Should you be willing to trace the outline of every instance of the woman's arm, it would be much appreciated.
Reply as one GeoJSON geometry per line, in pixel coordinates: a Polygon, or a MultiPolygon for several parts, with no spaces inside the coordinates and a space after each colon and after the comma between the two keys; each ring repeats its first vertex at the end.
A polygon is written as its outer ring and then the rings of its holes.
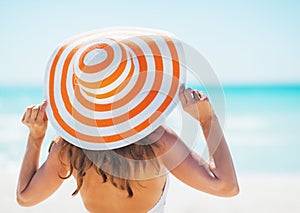
{"type": "Polygon", "coordinates": [[[161,158],[166,167],[179,179],[183,182],[196,189],[212,194],[220,196],[235,196],[239,191],[236,175],[231,156],[224,137],[221,127],[205,94],[189,89],[185,90],[182,86],[180,90],[180,100],[185,111],[198,120],[202,128],[204,136],[205,136],[212,161],[211,163],[207,163],[197,154],[188,148],[176,134],[170,130],[166,129],[161,141],[162,141],[164,149],[163,153],[160,153],[161,158]]]}
{"type": "Polygon", "coordinates": [[[39,169],[39,158],[41,145],[43,141],[47,127],[47,118],[45,114],[46,102],[42,103],[44,104],[37,105],[27,108],[22,120],[22,123],[29,127],[30,132],[29,134],[25,153],[21,167],[17,188],[17,200],[20,205],[25,206],[32,206],[42,201],[51,195],[61,184],[63,180],[59,178],[58,174],[63,175],[67,174],[67,169],[61,164],[58,158],[60,147],[59,143],[55,144],[52,148],[47,159],[43,165],[39,169]]]}

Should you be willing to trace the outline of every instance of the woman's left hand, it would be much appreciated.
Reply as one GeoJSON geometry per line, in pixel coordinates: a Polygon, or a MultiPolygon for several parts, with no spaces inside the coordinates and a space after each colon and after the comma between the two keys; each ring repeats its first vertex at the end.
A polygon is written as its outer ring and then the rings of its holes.
{"type": "Polygon", "coordinates": [[[45,100],[43,103],[35,105],[32,106],[27,108],[26,112],[24,114],[22,119],[22,123],[28,127],[30,131],[30,137],[31,137],[36,140],[39,140],[44,138],[46,132],[48,121],[45,111],[47,103],[45,100]]]}

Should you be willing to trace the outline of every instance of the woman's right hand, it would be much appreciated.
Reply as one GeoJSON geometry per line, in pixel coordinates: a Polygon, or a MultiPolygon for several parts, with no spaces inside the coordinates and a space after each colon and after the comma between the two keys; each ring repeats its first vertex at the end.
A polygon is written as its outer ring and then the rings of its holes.
{"type": "Polygon", "coordinates": [[[28,127],[30,131],[30,136],[34,139],[43,139],[45,135],[47,127],[48,121],[45,111],[45,110],[47,103],[45,100],[43,103],[35,105],[32,106],[27,108],[24,114],[22,119],[22,123],[28,127]]]}
{"type": "Polygon", "coordinates": [[[199,121],[200,121],[201,126],[205,125],[206,123],[211,121],[211,120],[215,115],[212,107],[210,103],[208,98],[204,92],[201,92],[197,90],[193,90],[189,88],[185,89],[184,85],[181,85],[179,92],[179,98],[181,102],[183,109],[188,113],[194,118],[199,121]]]}

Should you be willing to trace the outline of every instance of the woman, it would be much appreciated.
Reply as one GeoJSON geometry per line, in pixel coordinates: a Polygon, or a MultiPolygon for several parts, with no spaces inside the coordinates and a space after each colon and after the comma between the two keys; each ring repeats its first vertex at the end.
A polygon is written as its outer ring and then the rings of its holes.
{"type": "Polygon", "coordinates": [[[31,206],[39,203],[55,192],[66,178],[72,174],[77,181],[77,188],[73,194],[80,193],[87,210],[91,212],[134,212],[162,212],[163,210],[166,189],[168,180],[167,175],[158,175],[161,168],[166,168],[177,178],[186,184],[200,191],[219,196],[230,197],[238,194],[239,189],[231,156],[217,118],[206,95],[202,92],[181,87],[179,93],[179,97],[184,110],[199,121],[207,142],[212,161],[211,163],[204,163],[200,156],[189,149],[174,132],[165,127],[161,126],[144,139],[151,144],[140,146],[136,144],[114,150],[110,153],[99,151],[97,161],[89,159],[83,150],[70,144],[62,138],[56,139],[51,148],[48,158],[40,168],[38,164],[40,149],[47,127],[47,118],[45,114],[46,102],[27,108],[22,120],[25,125],[29,127],[30,132],[28,138],[27,146],[20,173],[17,190],[17,202],[23,206],[31,206]],[[143,165],[126,163],[110,156],[113,153],[130,160],[145,160],[143,165]],[[188,153],[184,160],[174,168],[172,163],[186,155],[188,153]],[[137,175],[145,178],[136,178],[137,175]],[[107,157],[98,158],[102,155],[107,157]]]}

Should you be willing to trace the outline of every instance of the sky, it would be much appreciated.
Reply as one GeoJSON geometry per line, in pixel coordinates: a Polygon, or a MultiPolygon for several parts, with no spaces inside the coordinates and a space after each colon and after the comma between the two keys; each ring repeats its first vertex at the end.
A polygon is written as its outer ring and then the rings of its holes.
{"type": "Polygon", "coordinates": [[[255,1],[208,1],[196,0],[192,1],[162,0],[145,1],[141,0],[120,1],[114,0],[105,1],[99,0],[78,0],[42,1],[0,0],[0,60],[1,64],[0,71],[2,78],[0,78],[0,85],[43,85],[45,68],[50,55],[59,42],[71,36],[92,30],[116,26],[130,26],[154,28],[170,31],[199,51],[210,64],[222,84],[300,84],[300,1],[295,0],[277,1],[255,1]]]}

